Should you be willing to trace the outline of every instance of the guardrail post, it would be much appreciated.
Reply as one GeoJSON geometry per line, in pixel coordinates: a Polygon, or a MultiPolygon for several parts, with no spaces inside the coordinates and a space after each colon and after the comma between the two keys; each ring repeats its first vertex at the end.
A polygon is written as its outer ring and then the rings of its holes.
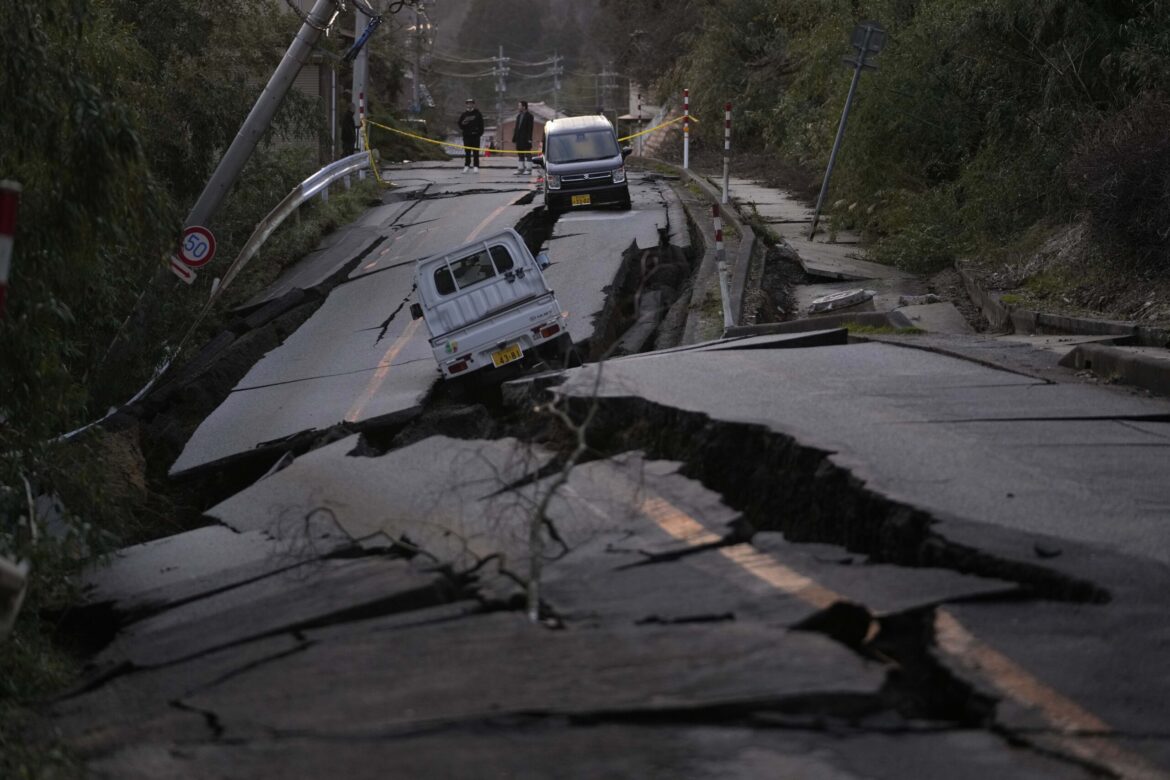
{"type": "Polygon", "coordinates": [[[731,307],[728,267],[726,263],[723,243],[722,222],[719,204],[713,204],[712,208],[714,221],[716,248],[716,257],[724,322],[724,327],[728,328],[734,325],[731,307]]]}
{"type": "Polygon", "coordinates": [[[729,201],[729,164],[730,148],[731,126],[731,113],[732,105],[729,101],[725,106],[724,158],[723,163],[723,189],[721,202],[726,205],[729,201]]]}
{"type": "Polygon", "coordinates": [[[682,166],[684,170],[689,168],[689,89],[683,89],[683,111],[684,115],[683,124],[683,137],[684,141],[683,148],[683,162],[682,166]]]}
{"type": "Polygon", "coordinates": [[[0,182],[0,319],[5,318],[8,283],[11,265],[11,257],[15,234],[16,221],[20,195],[22,188],[20,184],[14,181],[4,180],[0,182]]]}

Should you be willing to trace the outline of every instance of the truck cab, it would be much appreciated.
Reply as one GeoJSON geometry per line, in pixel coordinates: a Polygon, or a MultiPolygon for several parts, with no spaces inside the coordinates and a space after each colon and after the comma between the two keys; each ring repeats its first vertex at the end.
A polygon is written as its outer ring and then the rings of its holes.
{"type": "Polygon", "coordinates": [[[507,229],[486,238],[417,261],[414,280],[419,301],[410,306],[412,317],[425,320],[432,352],[445,380],[486,370],[493,372],[513,364],[530,364],[568,356],[573,346],[567,330],[567,317],[541,272],[549,263],[546,255],[533,256],[516,230],[507,229]]]}

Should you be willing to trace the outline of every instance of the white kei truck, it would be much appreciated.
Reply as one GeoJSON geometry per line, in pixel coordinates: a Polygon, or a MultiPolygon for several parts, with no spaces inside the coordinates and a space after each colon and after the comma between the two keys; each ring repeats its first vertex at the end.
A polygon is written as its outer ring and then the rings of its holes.
{"type": "Polygon", "coordinates": [[[423,319],[429,332],[432,351],[444,379],[452,379],[489,369],[488,375],[513,364],[539,365],[541,359],[551,366],[565,365],[573,354],[566,317],[553,291],[548,286],[541,270],[550,263],[544,252],[534,258],[517,231],[508,229],[453,249],[417,261],[414,280],[419,301],[409,306],[413,319],[423,319]]]}

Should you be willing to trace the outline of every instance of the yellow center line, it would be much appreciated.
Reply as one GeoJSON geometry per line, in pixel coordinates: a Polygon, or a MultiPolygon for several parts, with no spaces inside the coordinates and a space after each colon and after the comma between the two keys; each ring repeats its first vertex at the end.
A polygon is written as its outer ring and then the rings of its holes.
{"type": "MultiPolygon", "coordinates": [[[[936,640],[939,648],[985,678],[1010,700],[1039,712],[1059,733],[1050,740],[1060,748],[1084,760],[1100,764],[1126,778],[1166,778],[1170,776],[1141,757],[1118,746],[1108,738],[1114,730],[1105,722],[1078,704],[1042,682],[1014,661],[972,635],[951,612],[939,608],[935,619],[936,640]]],[[[718,549],[721,555],[771,586],[822,609],[845,598],[806,576],[776,561],[767,554],[743,544],[718,549]]],[[[691,546],[709,545],[722,539],[688,514],[662,497],[654,496],[640,501],[639,510],[674,538],[691,546]]]]}
{"type": "MultiPolygon", "coordinates": [[[[824,587],[802,574],[778,562],[770,556],[746,545],[719,548],[722,556],[768,584],[820,609],[826,608],[844,597],[824,587]]],[[[643,501],[639,510],[673,537],[692,546],[711,544],[721,540],[720,536],[711,532],[686,513],[661,497],[653,497],[643,501]]]]}
{"type": "Polygon", "coordinates": [[[400,336],[395,339],[379,362],[376,371],[363,392],[353,404],[344,418],[346,422],[354,422],[359,419],[366,406],[380,388],[389,372],[392,362],[407,344],[419,326],[421,320],[412,320],[400,336]]]}

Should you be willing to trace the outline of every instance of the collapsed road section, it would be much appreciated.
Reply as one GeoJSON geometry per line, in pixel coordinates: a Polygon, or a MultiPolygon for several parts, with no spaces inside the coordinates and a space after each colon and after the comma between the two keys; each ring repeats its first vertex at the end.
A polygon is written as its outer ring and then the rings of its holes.
{"type": "MultiPolygon", "coordinates": [[[[573,767],[584,774],[662,763],[685,776],[749,765],[757,771],[903,777],[907,767],[962,777],[1159,776],[1158,706],[1166,686],[1137,670],[1159,654],[1164,628],[1157,561],[1097,551],[1069,538],[998,528],[891,500],[878,479],[858,479],[858,456],[779,431],[778,413],[747,423],[696,409],[702,382],[675,383],[673,401],[649,400],[639,377],[658,361],[776,360],[807,382],[790,390],[824,396],[804,363],[828,352],[886,346],[845,343],[841,331],[786,339],[745,339],[585,366],[550,388],[550,375],[510,386],[513,414],[497,417],[493,439],[406,436],[400,441],[352,436],[311,452],[208,511],[246,542],[247,559],[208,575],[204,541],[175,537],[166,549],[131,550],[124,565],[158,567],[172,576],[144,604],[139,591],[96,583],[124,622],[117,639],[98,655],[105,674],[58,706],[57,722],[101,776],[138,777],[154,772],[217,777],[247,766],[261,775],[317,765],[342,753],[367,757],[409,754],[412,771],[457,773],[469,766],[573,767]],[[1125,625],[1142,625],[1120,665],[1089,650],[1125,625]],[[523,619],[524,593],[540,571],[541,622],[523,619]],[[588,456],[574,463],[567,457],[582,436],[591,444],[588,456]],[[1022,619],[1037,625],[1025,645],[1011,627],[1022,619]],[[542,536],[539,567],[532,555],[533,528],[542,536]],[[938,766],[941,750],[956,771],[938,766]]],[[[1013,381],[995,383],[983,368],[950,386],[1012,393],[1013,381]]]]}
{"type": "MultiPolygon", "coordinates": [[[[108,622],[90,679],[54,708],[54,724],[97,776],[287,776],[346,770],[356,777],[381,776],[383,759],[406,776],[481,774],[695,776],[1157,777],[1170,760],[1163,702],[1170,684],[1155,672],[1169,628],[1161,604],[1168,568],[1155,520],[1167,502],[1160,458],[1138,457],[1169,446],[1165,406],[1100,388],[1067,387],[919,350],[851,340],[843,330],[667,347],[661,329],[649,328],[657,353],[615,357],[645,323],[647,280],[678,256],[661,245],[670,223],[653,227],[653,247],[620,245],[624,277],[582,304],[606,313],[583,338],[600,362],[506,384],[504,409],[433,393],[410,419],[334,427],[261,478],[215,496],[207,514],[222,524],[130,550],[92,580],[93,615],[108,622]],[[1117,495],[1086,490],[1097,469],[1131,469],[1117,495]],[[1100,516],[1125,517],[1126,525],[1101,529],[1100,516]],[[1101,653],[1120,634],[1133,640],[1101,653]]],[[[614,230],[602,212],[561,219],[547,241],[558,274],[595,274],[581,254],[557,255],[587,229],[614,230]]],[[[206,474],[232,468],[222,459],[206,463],[206,474]]],[[[366,273],[390,278],[394,262],[366,273]]]]}

